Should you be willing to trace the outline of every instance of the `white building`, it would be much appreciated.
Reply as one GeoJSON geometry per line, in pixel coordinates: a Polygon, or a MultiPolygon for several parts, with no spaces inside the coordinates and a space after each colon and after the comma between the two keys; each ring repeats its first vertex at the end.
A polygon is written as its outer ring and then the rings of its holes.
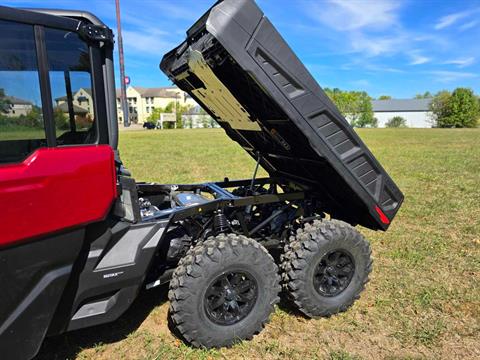
{"type": "Polygon", "coordinates": [[[183,128],[218,128],[221,126],[209,115],[198,105],[196,105],[190,109],[186,114],[182,114],[182,120],[183,128]]]}
{"type": "MultiPolygon", "coordinates": [[[[170,102],[176,102],[181,105],[194,106],[198,104],[186,93],[178,88],[173,86],[169,87],[149,88],[130,86],[127,89],[127,99],[129,110],[130,122],[135,123],[144,123],[156,108],[165,108],[170,102]]],[[[117,89],[117,114],[119,122],[123,123],[123,113],[121,108],[120,93],[120,89],[117,89]]]]}
{"type": "MultiPolygon", "coordinates": [[[[72,92],[72,102],[74,113],[75,115],[83,117],[87,116],[93,119],[94,115],[93,106],[93,101],[92,92],[90,88],[80,88],[77,90],[72,92]]],[[[68,106],[68,100],[67,96],[60,96],[62,97],[55,98],[56,106],[59,109],[64,113],[68,115],[69,111],[68,106]]]]}
{"type": "Polygon", "coordinates": [[[406,126],[413,128],[431,128],[433,124],[431,111],[429,109],[429,105],[432,100],[430,97],[425,99],[400,99],[378,100],[373,100],[372,105],[374,116],[378,121],[378,127],[386,127],[385,124],[391,119],[396,116],[400,116],[406,120],[406,126]]]}
{"type": "Polygon", "coordinates": [[[8,111],[6,115],[12,117],[24,116],[28,114],[32,109],[33,105],[30,101],[24,100],[16,97],[10,96],[5,96],[4,99],[8,102],[9,106],[8,111]]]}

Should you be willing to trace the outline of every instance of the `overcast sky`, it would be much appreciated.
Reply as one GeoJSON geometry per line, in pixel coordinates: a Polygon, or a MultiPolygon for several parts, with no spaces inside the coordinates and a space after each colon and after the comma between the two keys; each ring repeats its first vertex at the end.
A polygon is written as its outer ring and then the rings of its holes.
{"type": "MultiPolygon", "coordinates": [[[[336,87],[344,89],[366,90],[374,97],[384,94],[399,98],[411,97],[417,93],[466,86],[480,93],[480,0],[449,1],[445,0],[428,1],[358,0],[345,1],[337,0],[258,0],[260,6],[314,76],[321,86],[336,87]]],[[[162,55],[184,39],[186,30],[215,1],[199,0],[121,0],[124,47],[126,58],[126,71],[132,80],[132,85],[153,87],[169,85],[168,79],[160,72],[158,65],[162,55]]],[[[88,10],[94,13],[115,30],[115,11],[114,0],[66,0],[24,1],[8,0],[0,2],[4,5],[23,7],[45,7],[88,10]]]]}

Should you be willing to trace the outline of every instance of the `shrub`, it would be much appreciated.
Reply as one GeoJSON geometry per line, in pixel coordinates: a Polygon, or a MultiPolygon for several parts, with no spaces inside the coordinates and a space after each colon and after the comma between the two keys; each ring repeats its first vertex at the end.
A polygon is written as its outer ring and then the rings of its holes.
{"type": "Polygon", "coordinates": [[[433,100],[430,106],[435,119],[437,127],[456,127],[460,128],[467,127],[474,127],[478,126],[478,121],[480,117],[480,105],[477,98],[471,89],[465,88],[457,88],[451,93],[444,91],[438,93],[433,100]]]}
{"type": "Polygon", "coordinates": [[[94,120],[93,119],[90,114],[86,114],[86,116],[80,115],[76,115],[75,117],[75,121],[77,129],[78,130],[87,130],[91,128],[94,120]]]}
{"type": "Polygon", "coordinates": [[[68,130],[70,129],[69,120],[67,116],[59,108],[55,108],[57,109],[54,109],[54,120],[56,129],[63,130],[68,130]]]}
{"type": "Polygon", "coordinates": [[[25,115],[13,116],[8,116],[0,113],[0,126],[5,129],[8,128],[14,129],[17,128],[31,128],[29,129],[35,128],[39,129],[43,128],[43,120],[41,110],[40,108],[34,106],[29,113],[25,115]]]}
{"type": "Polygon", "coordinates": [[[406,119],[400,116],[394,116],[394,117],[390,119],[386,122],[385,126],[389,128],[403,128],[407,127],[406,123],[406,119]]]}

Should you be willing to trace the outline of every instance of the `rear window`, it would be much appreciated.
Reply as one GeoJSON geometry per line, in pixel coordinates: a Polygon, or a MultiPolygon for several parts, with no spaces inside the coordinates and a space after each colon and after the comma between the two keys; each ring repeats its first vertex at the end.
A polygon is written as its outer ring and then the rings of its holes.
{"type": "Polygon", "coordinates": [[[49,74],[51,89],[57,145],[90,144],[97,142],[97,134],[95,124],[95,115],[92,88],[91,66],[88,45],[74,32],[52,29],[45,29],[45,39],[49,68],[49,74]]]}
{"type": "Polygon", "coordinates": [[[36,149],[46,145],[46,138],[42,108],[35,42],[33,26],[24,24],[0,20],[0,163],[17,162],[23,159],[36,149]]]}

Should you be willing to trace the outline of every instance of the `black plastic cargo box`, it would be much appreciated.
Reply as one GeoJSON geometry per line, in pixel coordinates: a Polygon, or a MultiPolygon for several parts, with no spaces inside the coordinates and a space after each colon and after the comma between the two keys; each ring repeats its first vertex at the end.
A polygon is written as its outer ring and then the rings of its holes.
{"type": "Polygon", "coordinates": [[[310,193],[321,200],[325,208],[333,217],[374,229],[387,229],[403,200],[403,195],[389,176],[270,22],[254,2],[249,0],[226,0],[218,2],[203,15],[187,32],[187,40],[164,56],[160,66],[173,82],[193,97],[211,115],[216,119],[230,137],[237,142],[253,157],[261,156],[261,164],[271,176],[285,178],[302,185],[310,193]]]}

